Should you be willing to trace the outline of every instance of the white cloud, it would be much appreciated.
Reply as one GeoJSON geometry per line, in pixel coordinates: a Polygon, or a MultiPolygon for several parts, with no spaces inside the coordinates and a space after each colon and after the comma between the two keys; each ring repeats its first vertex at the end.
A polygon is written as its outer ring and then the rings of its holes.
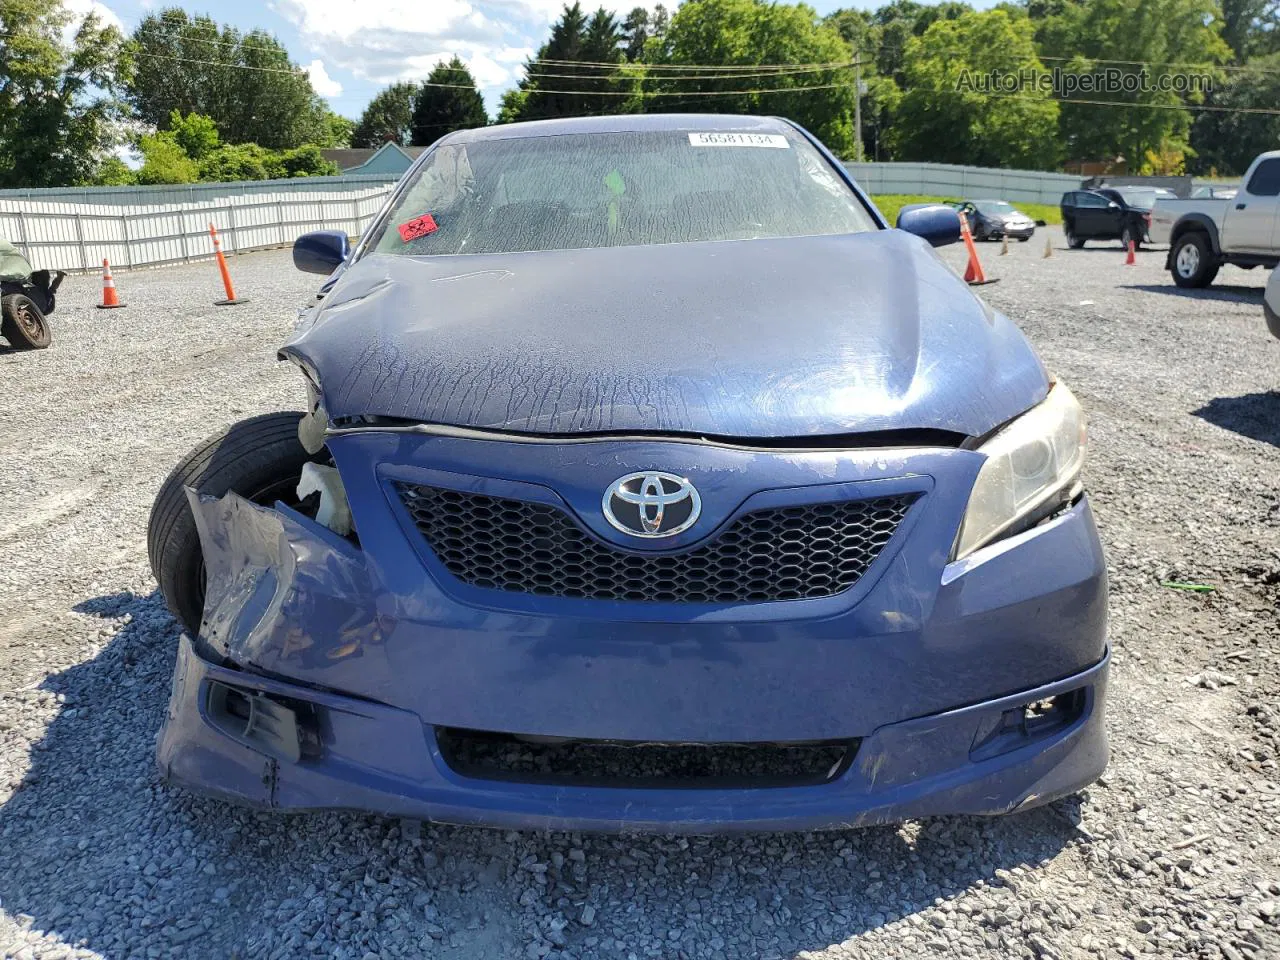
{"type": "Polygon", "coordinates": [[[338,97],[342,92],[343,88],[341,84],[328,75],[323,61],[319,59],[313,59],[311,63],[304,68],[309,77],[312,88],[322,97],[338,97]]]}
{"type": "Polygon", "coordinates": [[[485,16],[467,0],[432,0],[424,5],[420,0],[369,0],[358,5],[358,15],[354,15],[351,0],[277,0],[275,5],[280,13],[295,24],[307,37],[344,40],[359,35],[387,31],[436,37],[448,36],[486,28],[485,16]]]}
{"type": "MultiPolygon", "coordinates": [[[[423,80],[438,62],[457,56],[467,64],[492,111],[501,92],[520,80],[523,64],[547,38],[550,25],[560,16],[566,0],[426,0],[362,0],[353,14],[352,0],[268,0],[274,10],[297,27],[306,45],[330,67],[347,71],[359,79],[382,85],[403,80],[423,80]]],[[[658,0],[604,0],[604,5],[618,14],[620,20],[638,4],[651,8],[658,0]]],[[[667,0],[668,9],[674,9],[679,0],[667,0]]],[[[585,6],[592,11],[600,2],[594,0],[585,6]]]]}
{"type": "Polygon", "coordinates": [[[72,19],[67,29],[69,36],[73,36],[83,21],[91,12],[97,14],[100,24],[116,26],[123,34],[128,32],[119,16],[107,6],[98,0],[63,0],[63,6],[70,14],[72,19]]]}

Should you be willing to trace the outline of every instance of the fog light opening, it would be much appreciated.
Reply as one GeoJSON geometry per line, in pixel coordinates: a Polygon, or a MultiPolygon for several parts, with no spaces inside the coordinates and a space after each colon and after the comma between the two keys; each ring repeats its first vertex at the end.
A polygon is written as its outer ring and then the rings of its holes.
{"type": "Polygon", "coordinates": [[[1057,734],[1073,726],[1084,715],[1088,688],[1080,688],[1050,697],[1028,702],[1004,711],[995,720],[986,722],[978,731],[971,753],[971,760],[981,760],[1000,755],[1057,734]]]}
{"type": "Polygon", "coordinates": [[[207,716],[212,725],[233,739],[265,754],[295,763],[305,758],[316,758],[321,752],[318,709],[312,704],[291,699],[270,697],[258,691],[234,686],[217,681],[209,681],[207,697],[207,716]]]}

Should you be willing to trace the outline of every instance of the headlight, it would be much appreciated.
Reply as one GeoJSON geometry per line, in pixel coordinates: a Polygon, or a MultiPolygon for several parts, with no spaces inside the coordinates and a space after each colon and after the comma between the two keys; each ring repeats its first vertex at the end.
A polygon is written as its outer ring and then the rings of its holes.
{"type": "Polygon", "coordinates": [[[1073,498],[1085,455],[1086,433],[1084,413],[1070,389],[1057,383],[1044,401],[1009,424],[978,449],[987,457],[972,490],[953,557],[960,559],[1037,513],[1053,509],[1073,498]]]}

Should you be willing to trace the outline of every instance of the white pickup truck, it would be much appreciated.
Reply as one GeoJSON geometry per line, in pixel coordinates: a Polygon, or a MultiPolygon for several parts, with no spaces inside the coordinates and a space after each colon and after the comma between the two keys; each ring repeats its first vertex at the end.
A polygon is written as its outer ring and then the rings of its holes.
{"type": "Polygon", "coordinates": [[[1261,266],[1273,269],[1280,261],[1280,150],[1258,155],[1249,168],[1236,195],[1228,199],[1158,199],[1152,210],[1149,231],[1151,243],[1168,243],[1170,247],[1166,265],[1177,285],[1183,287],[1205,287],[1212,282],[1222,265],[1231,264],[1247,268],[1261,266]]]}

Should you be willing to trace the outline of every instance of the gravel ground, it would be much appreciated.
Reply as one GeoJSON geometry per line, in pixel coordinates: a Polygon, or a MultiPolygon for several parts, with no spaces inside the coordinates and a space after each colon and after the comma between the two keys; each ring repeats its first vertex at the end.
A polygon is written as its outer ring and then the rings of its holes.
{"type": "Polygon", "coordinates": [[[166,471],[199,438],[233,419],[301,403],[300,380],[272,357],[315,279],[292,271],[283,250],[236,258],[231,267],[247,306],[216,309],[217,275],[211,263],[116,275],[127,310],[96,312],[97,278],[69,278],[46,353],[0,353],[0,957],[99,957],[761,958],[780,957],[1280,957],[1280,493],[1280,343],[1268,338],[1261,315],[1262,273],[1226,269],[1208,293],[1183,294],[1162,274],[1163,251],[1145,252],[1127,269],[1117,244],[1068,252],[1056,232],[1054,258],[1043,260],[1041,236],[1001,257],[995,244],[981,246],[988,272],[1003,279],[981,292],[1018,321],[1091,412],[1089,484],[1112,569],[1111,769],[1083,797],[1001,820],[949,819],[855,832],[692,839],[523,834],[423,825],[348,814],[287,818],[249,813],[160,786],[152,759],[179,632],[157,597],[144,552],[147,509],[166,471]],[[1212,584],[1205,594],[1161,587],[1162,580],[1212,584]]]}

